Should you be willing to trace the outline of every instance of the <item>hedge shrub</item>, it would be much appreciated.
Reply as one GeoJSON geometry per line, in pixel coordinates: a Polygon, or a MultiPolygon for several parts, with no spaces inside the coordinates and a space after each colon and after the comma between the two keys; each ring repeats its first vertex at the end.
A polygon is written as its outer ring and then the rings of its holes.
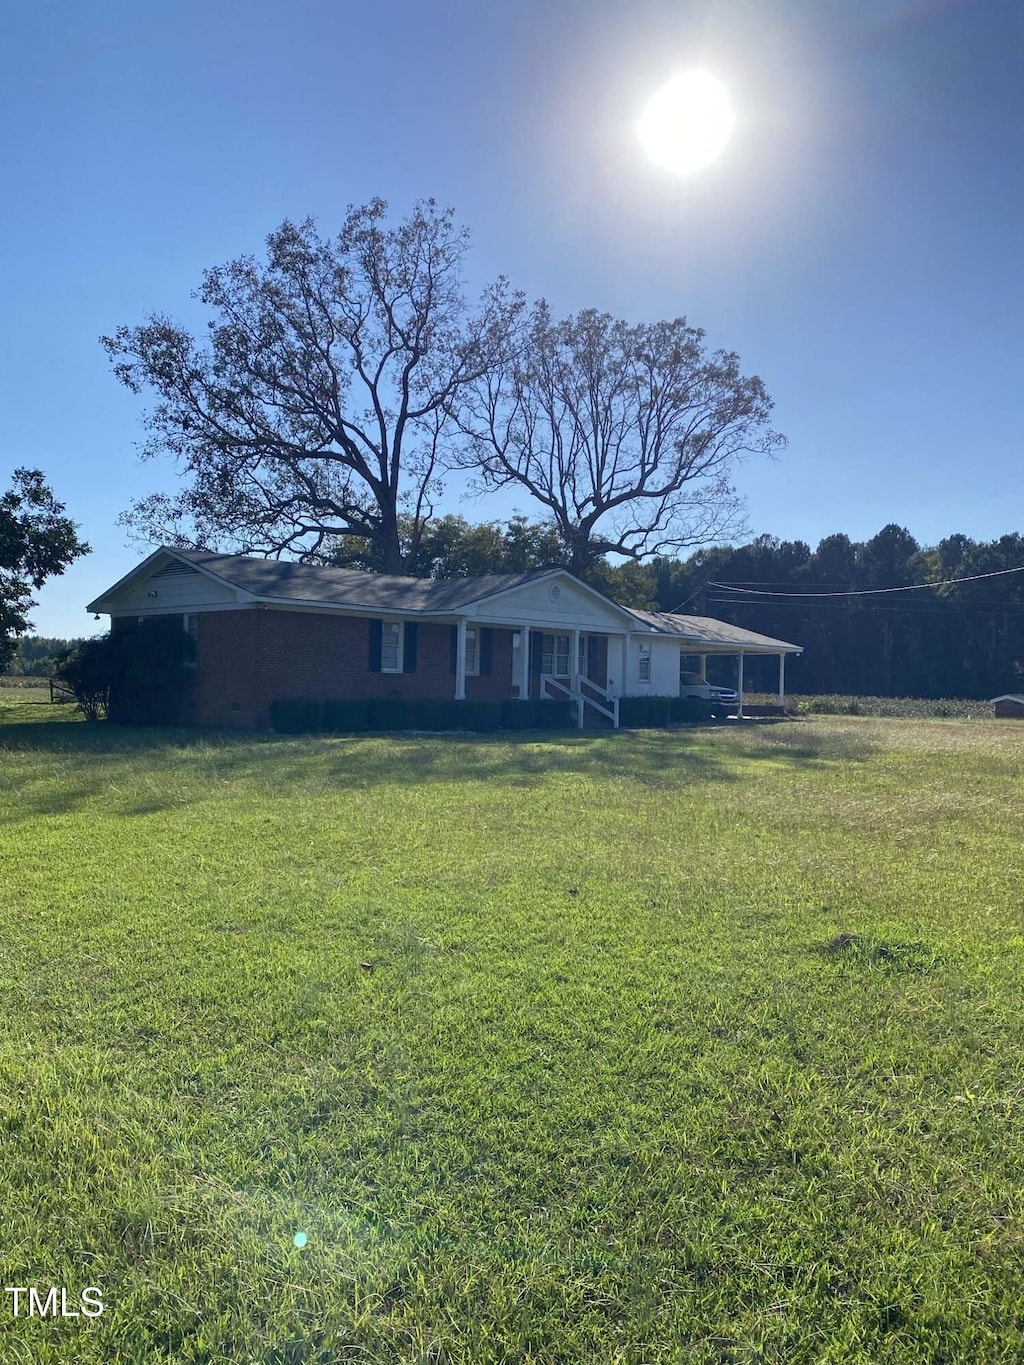
{"type": "Polygon", "coordinates": [[[571,728],[574,722],[572,702],[558,699],[530,700],[455,700],[451,699],[386,697],[369,699],[320,699],[285,698],[272,701],[270,709],[272,729],[285,734],[316,733],[354,733],[409,730],[442,731],[465,730],[478,733],[535,729],[556,730],[571,728]]]}
{"type": "Polygon", "coordinates": [[[180,724],[185,717],[187,703],[195,682],[195,671],[185,666],[186,639],[179,614],[147,619],[109,636],[110,677],[107,716],[113,722],[122,724],[162,726],[180,724]]]}
{"type": "Polygon", "coordinates": [[[368,729],[372,731],[393,731],[411,728],[409,709],[409,701],[400,697],[381,697],[371,699],[368,703],[368,729]]]}
{"type": "Polygon", "coordinates": [[[455,704],[463,709],[461,727],[471,731],[483,733],[494,733],[500,728],[501,718],[501,706],[499,701],[481,700],[467,700],[455,704]]]}
{"type": "Polygon", "coordinates": [[[270,706],[271,722],[274,730],[286,734],[315,733],[324,730],[324,704],[321,700],[285,698],[272,701],[270,706]]]}
{"type": "Polygon", "coordinates": [[[450,699],[425,697],[410,700],[408,704],[409,708],[408,728],[429,731],[449,731],[459,728],[459,715],[457,708],[459,704],[450,699]]]}
{"type": "Polygon", "coordinates": [[[536,723],[536,702],[531,700],[515,698],[506,698],[500,703],[501,713],[500,720],[501,728],[506,731],[526,731],[534,728],[536,723]]]}
{"type": "Polygon", "coordinates": [[[568,700],[549,698],[534,701],[534,727],[548,731],[574,728],[574,704],[568,700]]]}
{"type": "Polygon", "coordinates": [[[650,726],[650,698],[644,697],[627,697],[619,698],[619,723],[621,728],[643,728],[650,726]]]}
{"type": "Polygon", "coordinates": [[[707,724],[713,719],[714,707],[712,701],[692,696],[672,698],[671,717],[673,723],[698,724],[707,724]]]}
{"type": "Polygon", "coordinates": [[[680,697],[654,696],[650,697],[623,697],[619,703],[619,723],[622,728],[663,728],[671,724],[688,723],[703,723],[711,720],[712,706],[710,702],[697,697],[680,697]]]}
{"type": "Polygon", "coordinates": [[[323,702],[323,729],[329,733],[364,733],[369,727],[369,701],[365,699],[328,699],[323,702]]]}
{"type": "Polygon", "coordinates": [[[664,728],[672,724],[672,702],[680,699],[667,696],[652,696],[649,700],[649,716],[648,725],[654,728],[664,728]]]}

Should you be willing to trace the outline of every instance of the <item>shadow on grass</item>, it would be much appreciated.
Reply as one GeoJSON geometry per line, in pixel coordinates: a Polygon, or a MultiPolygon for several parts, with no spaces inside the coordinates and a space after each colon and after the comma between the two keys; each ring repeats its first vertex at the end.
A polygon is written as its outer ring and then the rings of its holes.
{"type": "MultiPolygon", "coordinates": [[[[347,736],[293,736],[188,728],[136,728],[97,723],[33,722],[0,724],[0,755],[38,755],[42,760],[21,792],[7,822],[37,815],[60,815],[106,799],[109,814],[144,816],[202,801],[210,785],[245,781],[276,796],[313,789],[326,792],[435,783],[475,783],[535,788],[561,775],[586,775],[667,788],[698,782],[734,782],[741,779],[736,760],[761,759],[801,767],[849,761],[853,755],[802,735],[797,743],[776,739],[763,727],[739,735],[735,744],[708,743],[716,729],[587,733],[530,732],[498,735],[414,734],[347,736]]],[[[867,757],[871,746],[855,756],[867,757]]]]}

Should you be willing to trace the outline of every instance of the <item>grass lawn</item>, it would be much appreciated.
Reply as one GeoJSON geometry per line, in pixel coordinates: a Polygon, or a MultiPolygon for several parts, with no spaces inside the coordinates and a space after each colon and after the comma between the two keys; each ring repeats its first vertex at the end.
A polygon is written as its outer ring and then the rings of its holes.
{"type": "Polygon", "coordinates": [[[830,717],[679,733],[623,732],[592,737],[280,739],[131,731],[54,719],[57,707],[0,696],[0,1006],[4,1021],[0,1094],[0,1252],[5,1285],[102,1289],[103,1316],[62,1320],[12,1315],[10,1294],[0,1300],[0,1359],[8,1363],[418,1362],[783,1362],[1018,1362],[1024,1359],[1024,865],[1020,819],[1024,724],[830,717]],[[858,938],[824,952],[842,930],[858,938]]]}

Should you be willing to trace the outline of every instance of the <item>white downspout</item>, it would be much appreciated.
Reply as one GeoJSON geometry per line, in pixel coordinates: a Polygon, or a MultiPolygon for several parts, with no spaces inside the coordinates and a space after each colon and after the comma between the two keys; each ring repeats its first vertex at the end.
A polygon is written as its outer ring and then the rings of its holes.
{"type": "Polygon", "coordinates": [[[467,628],[467,618],[459,618],[457,629],[456,675],[455,700],[465,699],[467,628]]]}
{"type": "MultiPolygon", "coordinates": [[[[580,678],[579,667],[579,655],[580,633],[578,628],[571,632],[570,686],[574,694],[578,694],[580,678]]],[[[577,728],[583,729],[583,704],[580,700],[576,704],[577,720],[577,728]]]]}
{"type": "Polygon", "coordinates": [[[738,684],[738,705],[737,718],[743,718],[743,701],[744,679],[744,655],[742,649],[739,653],[738,684]]]}

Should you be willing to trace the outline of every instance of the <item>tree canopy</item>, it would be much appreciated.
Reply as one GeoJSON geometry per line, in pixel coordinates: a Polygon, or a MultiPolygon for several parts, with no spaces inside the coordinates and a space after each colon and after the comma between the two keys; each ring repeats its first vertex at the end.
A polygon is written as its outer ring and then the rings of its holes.
{"type": "Polygon", "coordinates": [[[480,471],[483,487],[521,489],[539,504],[562,538],[569,567],[582,575],[609,552],[633,559],[730,539],[742,529],[742,505],[730,483],[736,461],[749,453],[771,453],[784,439],[767,427],[773,403],[759,377],[743,377],[735,353],[706,351],[703,332],[683,319],[632,325],[591,309],[557,322],[543,301],[534,308],[522,345],[481,375],[463,406],[462,424],[471,441],[463,463],[480,471]]]}
{"type": "Polygon", "coordinates": [[[74,522],[64,515],[66,507],[56,499],[39,469],[18,468],[14,472],[12,486],[0,498],[0,672],[6,671],[14,652],[14,639],[31,628],[28,612],[37,604],[31,595],[50,578],[59,575],[77,558],[89,552],[90,546],[79,540],[74,522]]]}
{"type": "Polygon", "coordinates": [[[160,400],[148,415],[144,455],[176,457],[187,482],[177,495],[156,494],[137,502],[125,520],[143,539],[269,554],[316,555],[326,543],[349,537],[371,545],[383,572],[402,573],[417,555],[457,433],[453,415],[467,389],[505,360],[524,304],[502,277],[486,289],[475,311],[465,303],[462,277],[469,236],[430,199],[397,225],[388,225],[386,202],[376,198],[363,207],[351,207],[337,236],[322,237],[312,220],[284,223],[267,238],[265,262],[248,255],[207,271],[197,297],[213,314],[204,342],[161,315],[102,339],[119,377],[133,392],[154,391],[160,400]]]}
{"type": "Polygon", "coordinates": [[[725,539],[742,529],[742,506],[730,482],[735,462],[748,453],[769,453],[783,442],[768,426],[772,403],[760,378],[743,376],[735,353],[705,350],[704,333],[682,319],[632,325],[591,309],[557,322],[543,300],[527,313],[524,297],[499,276],[471,310],[463,296],[467,232],[430,199],[394,226],[382,199],[350,209],[336,237],[323,237],[312,220],[285,222],[267,238],[265,260],[246,255],[206,272],[196,297],[212,314],[203,340],[161,314],[102,338],[119,379],[134,392],[155,394],[143,455],[173,457],[184,479],[179,491],[143,497],[122,518],[142,540],[302,558],[349,556],[389,573],[414,572],[447,472],[470,471],[483,491],[510,488],[527,494],[542,523],[555,530],[566,562],[581,575],[611,552],[631,560],[725,539]]]}

